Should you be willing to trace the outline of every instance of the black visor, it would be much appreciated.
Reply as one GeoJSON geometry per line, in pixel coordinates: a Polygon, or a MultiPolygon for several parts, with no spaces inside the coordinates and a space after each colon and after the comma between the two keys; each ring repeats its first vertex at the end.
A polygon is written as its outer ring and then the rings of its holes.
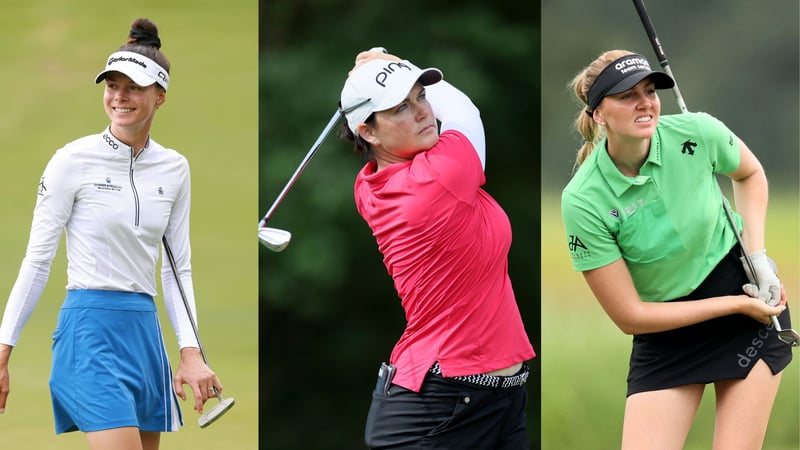
{"type": "Polygon", "coordinates": [[[674,87],[674,80],[665,73],[651,70],[649,63],[643,56],[636,54],[630,54],[617,59],[610,63],[598,76],[594,83],[590,88],[587,96],[588,106],[587,112],[590,116],[605,96],[621,93],[628,90],[649,76],[654,83],[656,89],[668,89],[674,87]]]}

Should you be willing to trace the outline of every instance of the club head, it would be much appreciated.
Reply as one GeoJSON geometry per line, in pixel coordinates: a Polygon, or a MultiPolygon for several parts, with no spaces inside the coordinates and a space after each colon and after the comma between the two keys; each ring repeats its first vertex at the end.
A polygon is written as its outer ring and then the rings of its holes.
{"type": "Polygon", "coordinates": [[[235,402],[234,398],[230,397],[224,400],[220,395],[220,402],[198,418],[198,423],[201,429],[210,425],[224,414],[231,408],[234,406],[235,402]]]}
{"type": "Polygon", "coordinates": [[[784,329],[778,333],[778,338],[783,342],[793,347],[799,346],[800,342],[800,335],[795,330],[791,329],[784,329]]]}
{"type": "Polygon", "coordinates": [[[291,233],[288,231],[280,229],[268,227],[259,227],[258,234],[259,242],[269,249],[275,252],[279,252],[285,249],[291,241],[291,233]]]}
{"type": "Polygon", "coordinates": [[[775,329],[779,340],[793,347],[800,345],[800,334],[793,329],[783,329],[780,324],[776,316],[769,316],[775,329]]]}

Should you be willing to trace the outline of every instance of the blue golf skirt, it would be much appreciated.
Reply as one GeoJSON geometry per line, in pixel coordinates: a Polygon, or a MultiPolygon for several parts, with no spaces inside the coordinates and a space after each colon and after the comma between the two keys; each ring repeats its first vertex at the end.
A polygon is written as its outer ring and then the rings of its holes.
{"type": "Polygon", "coordinates": [[[57,434],[77,430],[88,432],[123,427],[137,427],[140,431],[157,432],[175,431],[182,426],[182,419],[172,381],[172,375],[153,298],[147,294],[102,290],[70,290],[60,310],[52,346],[53,357],[51,376],[49,381],[57,434]]]}

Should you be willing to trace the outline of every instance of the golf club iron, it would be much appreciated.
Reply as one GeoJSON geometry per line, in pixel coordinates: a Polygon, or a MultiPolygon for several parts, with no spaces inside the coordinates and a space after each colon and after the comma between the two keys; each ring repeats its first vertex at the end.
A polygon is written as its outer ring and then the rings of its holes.
{"type": "Polygon", "coordinates": [[[797,347],[800,342],[800,334],[795,330],[790,328],[788,329],[783,329],[780,324],[776,316],[772,315],[770,318],[780,340],[785,343],[793,347],[797,347]]]}
{"type": "MultiPolygon", "coordinates": [[[[680,111],[684,113],[688,112],[685,102],[678,88],[677,82],[671,70],[667,59],[648,13],[644,5],[643,0],[633,0],[634,5],[644,27],[651,44],[660,64],[664,70],[675,82],[673,89],[680,111]]],[[[742,251],[744,259],[753,277],[756,276],[748,253],[744,245],[743,240],[737,228],[730,210],[724,197],[721,186],[718,185],[722,199],[723,207],[742,251]]],[[[775,328],[779,340],[793,347],[800,345],[800,334],[793,329],[782,329],[778,321],[776,316],[769,316],[775,328]]],[[[757,284],[757,280],[749,280],[753,283],[757,284]]]]}
{"type": "MultiPolygon", "coordinates": [[[[199,336],[198,328],[192,314],[182,283],[178,274],[177,267],[170,247],[165,236],[162,239],[162,243],[175,279],[192,328],[194,333],[204,362],[208,365],[208,360],[199,336]]],[[[198,418],[198,423],[200,428],[204,428],[214,422],[236,404],[234,398],[230,397],[225,399],[217,389],[213,386],[214,394],[220,402],[198,418]]]]}
{"type": "Polygon", "coordinates": [[[291,233],[285,230],[274,228],[266,227],[267,223],[275,210],[280,204],[307,166],[333,128],[344,114],[360,106],[369,101],[369,98],[343,111],[338,108],[288,181],[270,207],[265,215],[258,224],[258,230],[259,242],[272,251],[279,252],[287,247],[291,239],[291,233]]]}
{"type": "MultiPolygon", "coordinates": [[[[800,345],[800,335],[795,329],[783,329],[775,315],[771,315],[770,318],[775,329],[779,340],[793,347],[800,345]]],[[[727,204],[724,208],[728,219],[732,226],[738,242],[742,250],[743,256],[749,270],[749,275],[753,274],[750,282],[758,285],[758,281],[756,277],[756,273],[754,267],[747,251],[743,244],[743,240],[737,228],[736,228],[734,220],[729,208],[728,209],[727,204]]]]}
{"type": "Polygon", "coordinates": [[[270,227],[259,227],[258,231],[259,241],[270,250],[277,252],[284,250],[291,240],[291,233],[286,230],[270,227]]]}

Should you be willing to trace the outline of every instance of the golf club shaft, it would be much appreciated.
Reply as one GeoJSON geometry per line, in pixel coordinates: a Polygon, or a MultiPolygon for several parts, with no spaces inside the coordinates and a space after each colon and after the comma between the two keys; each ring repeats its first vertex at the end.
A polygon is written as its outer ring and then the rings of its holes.
{"type": "MultiPolygon", "coordinates": [[[[172,251],[165,236],[162,236],[162,243],[179,291],[182,301],[184,305],[201,354],[204,362],[208,367],[208,360],[199,336],[198,329],[180,278],[172,251]]],[[[214,393],[221,401],[221,395],[214,386],[214,393]]]]}
{"type": "Polygon", "coordinates": [[[259,227],[264,227],[275,210],[280,204],[320,147],[330,132],[336,125],[342,114],[338,108],[330,120],[297,168],[260,222],[259,227]]]}
{"type": "MultiPolygon", "coordinates": [[[[682,113],[687,113],[688,111],[682,96],[678,88],[677,81],[671,71],[665,53],[648,14],[642,0],[633,0],[633,1],[652,46],[661,65],[667,73],[674,81],[673,91],[682,113]]],[[[721,195],[723,208],[730,223],[737,241],[740,246],[743,258],[749,269],[753,279],[750,281],[757,285],[758,282],[752,261],[737,227],[730,209],[728,206],[721,187],[718,182],[718,187],[721,195]]],[[[770,316],[776,331],[781,332],[781,328],[776,316],[770,316]]],[[[789,345],[797,346],[797,340],[789,345]]],[[[786,330],[793,332],[795,330],[786,330]]]]}
{"type": "MultiPolygon", "coordinates": [[[[661,66],[668,75],[675,80],[667,59],[653,25],[642,0],[633,0],[635,7],[658,59],[661,66]]],[[[681,113],[689,112],[678,87],[677,80],[672,88],[674,93],[681,113]]]]}
{"type": "MultiPolygon", "coordinates": [[[[661,66],[674,81],[673,91],[675,94],[678,105],[682,113],[687,113],[688,110],[678,87],[677,81],[669,67],[668,60],[656,32],[651,20],[642,0],[633,0],[635,7],[661,66]]],[[[744,255],[745,260],[754,278],[755,274],[752,263],[741,236],[737,228],[731,212],[726,202],[721,187],[717,184],[720,189],[720,193],[723,197],[722,202],[727,217],[732,226],[735,235],[744,255]]],[[[758,280],[753,280],[756,284],[758,280]]]]}

